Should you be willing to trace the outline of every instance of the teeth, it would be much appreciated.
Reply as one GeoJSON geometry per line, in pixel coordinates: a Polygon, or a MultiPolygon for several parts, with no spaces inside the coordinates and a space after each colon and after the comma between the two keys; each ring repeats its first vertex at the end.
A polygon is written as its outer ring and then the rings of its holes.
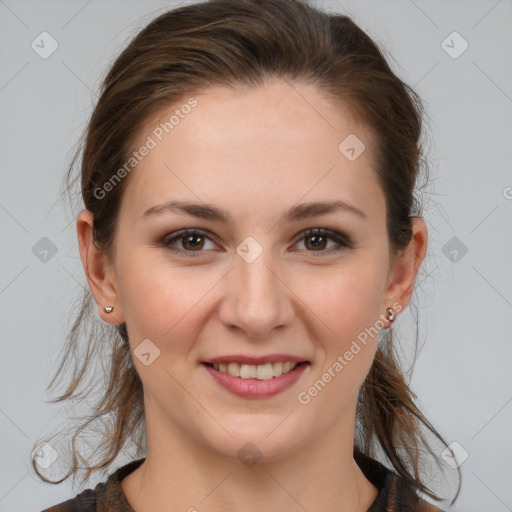
{"type": "Polygon", "coordinates": [[[235,377],[239,377],[245,379],[255,378],[261,380],[269,380],[275,377],[277,377],[294,369],[298,363],[290,362],[278,362],[276,363],[269,363],[261,365],[254,365],[233,363],[225,364],[213,364],[213,367],[221,372],[230,374],[235,377]]]}

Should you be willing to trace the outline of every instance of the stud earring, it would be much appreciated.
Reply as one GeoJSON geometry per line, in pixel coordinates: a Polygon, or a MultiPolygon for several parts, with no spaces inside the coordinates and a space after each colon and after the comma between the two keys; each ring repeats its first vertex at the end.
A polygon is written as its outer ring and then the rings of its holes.
{"type": "Polygon", "coordinates": [[[392,324],[395,319],[396,317],[396,313],[394,309],[390,307],[386,309],[386,317],[392,324]]]}
{"type": "Polygon", "coordinates": [[[110,313],[114,310],[114,306],[108,306],[103,308],[105,313],[109,314],[110,313]]]}

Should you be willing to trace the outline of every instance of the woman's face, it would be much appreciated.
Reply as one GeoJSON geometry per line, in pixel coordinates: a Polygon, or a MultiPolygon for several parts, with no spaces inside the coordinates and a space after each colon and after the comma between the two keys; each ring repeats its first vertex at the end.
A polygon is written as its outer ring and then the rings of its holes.
{"type": "Polygon", "coordinates": [[[382,319],[386,308],[399,301],[398,310],[406,306],[402,288],[393,283],[386,226],[385,198],[376,178],[369,134],[312,86],[275,80],[259,87],[235,90],[213,87],[162,113],[147,125],[135,150],[146,144],[149,149],[129,176],[121,205],[111,277],[116,294],[114,313],[103,318],[116,323],[126,322],[136,367],[144,386],[147,429],[155,437],[175,432],[221,454],[234,457],[250,441],[263,456],[272,457],[312,445],[332,434],[352,433],[357,393],[371,365],[377,346],[377,329],[390,324],[382,319]],[[275,366],[240,366],[244,375],[262,379],[233,377],[204,363],[213,359],[242,363],[242,357],[269,362],[306,361],[287,375],[267,380],[275,366]],[[169,205],[177,201],[196,205],[187,212],[169,205]],[[340,201],[338,208],[303,206],[340,201]],[[175,237],[171,237],[184,229],[198,231],[175,237]]]}

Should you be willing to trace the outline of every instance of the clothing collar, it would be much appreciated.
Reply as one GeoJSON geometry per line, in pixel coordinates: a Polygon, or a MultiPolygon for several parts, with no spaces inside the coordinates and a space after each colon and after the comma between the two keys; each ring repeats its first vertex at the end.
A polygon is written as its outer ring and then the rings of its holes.
{"type": "MultiPolygon", "coordinates": [[[[378,461],[354,448],[354,459],[365,476],[378,490],[378,495],[367,512],[408,512],[412,509],[427,512],[443,512],[442,510],[419,499],[411,484],[378,461]]],[[[98,512],[134,512],[127,499],[121,486],[121,481],[140,466],[146,458],[140,458],[121,467],[109,476],[107,481],[96,486],[98,512]]]]}

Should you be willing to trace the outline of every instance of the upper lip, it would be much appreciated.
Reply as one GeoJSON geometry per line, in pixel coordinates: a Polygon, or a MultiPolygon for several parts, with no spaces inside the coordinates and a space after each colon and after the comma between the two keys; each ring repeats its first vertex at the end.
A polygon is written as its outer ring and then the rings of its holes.
{"type": "Polygon", "coordinates": [[[227,363],[225,364],[234,363],[256,365],[260,365],[268,363],[284,362],[288,362],[288,361],[297,363],[308,362],[305,358],[288,354],[268,354],[270,355],[255,357],[256,356],[238,355],[231,355],[221,356],[202,361],[204,363],[216,364],[227,363]]]}

